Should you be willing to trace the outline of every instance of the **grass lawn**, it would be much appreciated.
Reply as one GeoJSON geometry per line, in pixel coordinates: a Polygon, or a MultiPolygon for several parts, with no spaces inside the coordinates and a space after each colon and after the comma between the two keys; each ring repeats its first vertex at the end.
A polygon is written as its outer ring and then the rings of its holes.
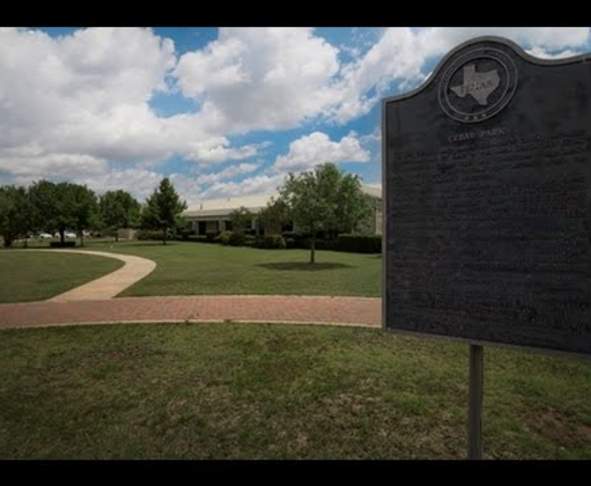
{"type": "Polygon", "coordinates": [[[117,269],[123,265],[122,261],[97,256],[40,252],[25,250],[0,250],[0,264],[2,283],[0,287],[0,303],[13,302],[23,302],[47,299],[69,290],[117,269]]]}
{"type": "Polygon", "coordinates": [[[166,246],[158,242],[142,241],[112,243],[112,241],[95,242],[88,243],[88,249],[132,254],[151,259],[157,263],[156,269],[144,279],[126,290],[119,296],[180,295],[205,294],[281,294],[304,295],[352,295],[380,297],[382,255],[321,251],[317,251],[317,264],[308,265],[309,251],[296,249],[290,250],[272,250],[189,242],[169,242],[166,246]]]}
{"type": "MultiPolygon", "coordinates": [[[[392,335],[380,330],[328,327],[225,323],[221,324],[154,324],[11,330],[0,331],[0,458],[465,458],[466,434],[468,345],[392,335]]],[[[488,458],[591,458],[591,364],[571,359],[489,347],[485,349],[485,387],[483,427],[484,455],[488,458]]]]}

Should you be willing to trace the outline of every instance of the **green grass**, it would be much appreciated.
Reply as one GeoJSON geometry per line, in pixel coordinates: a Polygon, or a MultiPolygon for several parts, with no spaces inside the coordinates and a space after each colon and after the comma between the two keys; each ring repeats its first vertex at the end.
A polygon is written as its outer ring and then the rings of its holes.
{"type": "Polygon", "coordinates": [[[221,294],[348,295],[380,297],[381,255],[375,255],[322,251],[317,252],[317,263],[313,265],[308,264],[309,254],[308,250],[271,250],[246,247],[232,247],[215,244],[184,242],[170,242],[166,245],[156,242],[141,241],[112,243],[113,242],[88,242],[89,249],[131,254],[152,259],[157,263],[156,269],[148,276],[119,295],[121,296],[221,294]]]}
{"type": "Polygon", "coordinates": [[[63,254],[22,250],[0,250],[0,265],[2,280],[0,287],[0,303],[13,302],[23,302],[47,299],[111,272],[122,266],[123,262],[109,258],[74,254],[63,254]]]}
{"type": "MultiPolygon", "coordinates": [[[[87,326],[0,331],[0,458],[315,458],[414,458],[463,459],[466,453],[466,428],[468,345],[397,336],[378,330],[351,328],[220,323],[216,324],[87,326]]],[[[484,458],[591,459],[591,364],[570,359],[489,347],[485,349],[485,383],[483,436],[484,458]]]]}

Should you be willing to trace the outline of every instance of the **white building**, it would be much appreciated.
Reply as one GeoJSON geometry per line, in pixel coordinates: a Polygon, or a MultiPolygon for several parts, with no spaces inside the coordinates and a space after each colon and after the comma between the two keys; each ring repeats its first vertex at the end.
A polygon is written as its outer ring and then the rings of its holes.
{"type": "MultiPolygon", "coordinates": [[[[233,211],[243,206],[255,215],[265,208],[271,197],[278,198],[278,193],[273,194],[242,196],[217,199],[204,200],[188,208],[183,214],[186,220],[190,222],[192,228],[197,235],[216,234],[222,231],[232,230],[230,216],[233,211]]],[[[382,234],[382,200],[381,187],[363,185],[362,190],[374,199],[375,205],[371,223],[372,231],[378,234],[382,234]]],[[[251,222],[251,229],[256,230],[257,226],[256,217],[251,222]]],[[[290,224],[286,226],[285,231],[291,230],[290,224]]]]}

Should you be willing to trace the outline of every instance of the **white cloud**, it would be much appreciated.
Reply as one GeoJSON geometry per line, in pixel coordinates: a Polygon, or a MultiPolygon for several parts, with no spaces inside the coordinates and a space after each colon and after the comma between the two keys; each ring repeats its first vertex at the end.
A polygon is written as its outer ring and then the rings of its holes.
{"type": "Polygon", "coordinates": [[[257,194],[271,194],[277,191],[277,187],[281,185],[285,177],[285,174],[268,175],[264,174],[245,179],[240,182],[217,182],[213,184],[206,190],[201,193],[201,198],[207,199],[257,194]]]}
{"type": "Polygon", "coordinates": [[[290,143],[288,154],[277,157],[273,166],[275,170],[280,172],[306,170],[324,162],[331,162],[335,163],[344,162],[367,162],[370,157],[369,153],[361,147],[360,143],[357,137],[352,133],[342,138],[339,142],[331,141],[329,137],[324,133],[318,131],[302,137],[290,143]]]}
{"type": "MultiPolygon", "coordinates": [[[[22,175],[23,171],[50,177],[53,168],[77,165],[72,161],[78,160],[80,165],[96,166],[99,161],[152,164],[177,154],[201,163],[248,158],[257,153],[257,146],[232,147],[223,133],[213,133],[200,123],[196,114],[182,114],[160,119],[150,108],[149,101],[154,94],[168,89],[168,81],[177,61],[172,40],[158,37],[151,29],[135,28],[93,28],[77,30],[73,34],[55,38],[36,30],[1,28],[0,36],[0,153],[7,151],[25,152],[35,146],[35,153],[20,157],[23,167],[15,167],[15,161],[0,160],[0,171],[22,175]]],[[[74,173],[91,170],[80,167],[74,173]]]]}
{"type": "Polygon", "coordinates": [[[229,179],[252,172],[259,168],[259,164],[247,163],[241,163],[237,165],[230,166],[219,172],[205,174],[199,175],[196,179],[197,184],[210,184],[229,179]]]}
{"type": "Polygon", "coordinates": [[[186,53],[177,60],[172,40],[159,37],[149,28],[85,28],[57,39],[37,30],[2,28],[0,34],[0,177],[4,180],[25,181],[47,177],[87,181],[93,188],[125,188],[142,197],[151,191],[161,178],[154,165],[176,154],[199,164],[216,164],[234,160],[236,169],[190,177],[179,173],[172,176],[187,196],[206,191],[216,195],[234,191],[244,194],[275,188],[281,171],[306,169],[324,161],[369,161],[368,147],[377,142],[372,136],[358,137],[352,133],[339,141],[331,141],[327,135],[318,131],[292,142],[287,153],[276,158],[273,172],[249,177],[238,183],[228,179],[251,174],[251,164],[240,162],[259,155],[266,144],[231,145],[230,135],[258,130],[278,130],[296,127],[309,120],[332,121],[344,124],[368,112],[382,96],[391,95],[392,82],[406,90],[425,80],[431,61],[469,38],[482,35],[500,35],[516,41],[536,57],[555,58],[575,55],[589,45],[589,28],[390,28],[381,30],[377,41],[373,40],[376,31],[368,31],[359,42],[346,45],[355,59],[346,65],[339,62],[339,49],[321,38],[313,28],[220,28],[218,39],[199,51],[186,53]],[[156,92],[168,90],[174,76],[181,92],[199,101],[200,111],[164,117],[157,116],[148,104],[156,92]]]}
{"type": "Polygon", "coordinates": [[[332,109],[332,116],[340,123],[345,123],[368,112],[381,97],[395,93],[388,93],[392,82],[397,82],[401,91],[410,89],[426,79],[428,74],[423,72],[426,62],[434,57],[443,55],[459,44],[471,38],[487,35],[494,35],[509,38],[525,48],[540,50],[557,50],[580,47],[588,43],[590,36],[590,28],[507,28],[501,27],[467,28],[428,28],[424,29],[396,28],[385,29],[383,35],[364,56],[342,69],[342,78],[333,88],[340,92],[339,101],[332,109]],[[376,89],[372,97],[367,94],[376,89]]]}
{"type": "Polygon", "coordinates": [[[335,97],[336,93],[331,87],[331,80],[339,71],[338,49],[314,34],[312,28],[221,28],[218,38],[201,51],[184,54],[179,60],[175,73],[183,94],[203,100],[202,121],[212,130],[222,129],[226,132],[245,132],[258,129],[274,130],[294,127],[309,118],[318,116],[326,108],[337,101],[335,97]]]}
{"type": "Polygon", "coordinates": [[[26,151],[12,150],[0,152],[0,171],[5,172],[24,181],[30,182],[41,178],[58,179],[90,175],[101,174],[109,170],[108,161],[83,154],[63,154],[23,153],[26,151]]]}
{"type": "Polygon", "coordinates": [[[544,59],[559,59],[571,57],[576,56],[582,52],[576,51],[568,49],[558,52],[553,53],[549,52],[543,48],[539,47],[535,47],[526,51],[526,52],[532,56],[544,59]]]}
{"type": "Polygon", "coordinates": [[[190,143],[184,157],[200,162],[207,163],[209,162],[214,163],[232,160],[239,160],[249,158],[257,155],[259,149],[262,144],[251,144],[236,148],[230,148],[228,140],[224,137],[214,138],[213,137],[201,142],[196,142],[190,143]]]}

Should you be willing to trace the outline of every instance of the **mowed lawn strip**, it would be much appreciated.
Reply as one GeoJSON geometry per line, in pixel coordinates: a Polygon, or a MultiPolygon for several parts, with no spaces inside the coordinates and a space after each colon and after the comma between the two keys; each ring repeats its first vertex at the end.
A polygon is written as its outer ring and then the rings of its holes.
{"type": "Polygon", "coordinates": [[[2,282],[0,286],[0,303],[28,302],[47,299],[114,271],[123,266],[123,262],[115,259],[91,255],[69,254],[62,254],[18,249],[20,250],[0,250],[0,273],[2,282]]]}
{"type": "MultiPolygon", "coordinates": [[[[466,453],[468,345],[400,336],[374,329],[227,323],[222,324],[145,324],[16,330],[0,331],[0,458],[199,458],[230,459],[253,458],[364,459],[395,458],[463,459],[466,453]]],[[[577,360],[486,346],[483,438],[485,458],[526,459],[591,458],[591,364],[577,360]]]]}
{"type": "Polygon", "coordinates": [[[120,296],[247,294],[324,295],[363,296],[380,297],[381,268],[382,260],[380,254],[361,254],[341,252],[317,251],[317,263],[309,265],[309,251],[297,249],[285,250],[274,250],[225,246],[214,244],[174,241],[164,245],[158,242],[146,241],[129,242],[90,242],[88,249],[131,254],[151,259],[157,263],[157,267],[150,275],[124,291],[120,296]]]}

